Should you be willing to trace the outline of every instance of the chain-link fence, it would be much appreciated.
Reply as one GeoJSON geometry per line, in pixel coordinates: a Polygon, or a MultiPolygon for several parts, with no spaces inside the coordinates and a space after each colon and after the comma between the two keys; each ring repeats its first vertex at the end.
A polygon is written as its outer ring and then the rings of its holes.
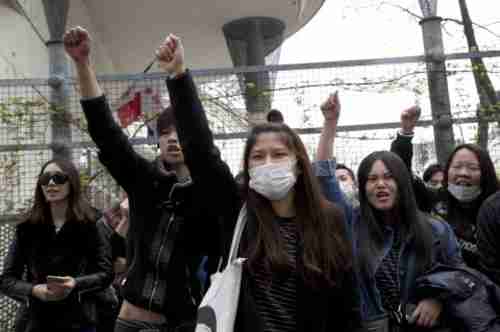
{"type": "MultiPolygon", "coordinates": [[[[340,124],[335,153],[338,160],[355,169],[364,156],[375,150],[388,149],[399,125],[399,113],[402,108],[417,103],[421,105],[423,112],[415,140],[414,168],[420,172],[426,163],[435,158],[434,153],[425,60],[422,56],[401,58],[334,62],[330,63],[193,71],[197,85],[219,148],[224,158],[235,175],[240,168],[244,142],[249,121],[260,119],[271,109],[281,110],[288,125],[299,131],[312,159],[318,142],[322,116],[318,106],[330,93],[339,89],[342,106],[340,124]]],[[[86,132],[86,126],[79,102],[78,85],[74,82],[68,82],[69,98],[65,108],[56,107],[49,102],[51,88],[48,80],[0,80],[0,232],[0,269],[3,263],[13,230],[13,224],[31,204],[37,176],[43,163],[51,158],[52,154],[49,144],[55,131],[61,126],[70,125],[72,136],[67,142],[73,161],[78,165],[88,198],[99,209],[106,209],[120,197],[120,189],[99,163],[96,150],[86,132]]],[[[100,81],[119,123],[124,126],[136,150],[147,158],[152,159],[158,154],[154,130],[154,116],[169,102],[163,74],[100,77],[100,81]]],[[[475,120],[478,100],[469,60],[470,55],[448,56],[447,66],[456,141],[474,141],[477,126],[475,120]]],[[[15,308],[14,302],[0,297],[0,329],[5,332],[12,326],[15,308]]],[[[489,52],[485,60],[490,77],[496,86],[500,86],[500,52],[489,52]]],[[[492,128],[490,152],[496,162],[500,157],[500,151],[496,143],[496,130],[492,128]]]]}

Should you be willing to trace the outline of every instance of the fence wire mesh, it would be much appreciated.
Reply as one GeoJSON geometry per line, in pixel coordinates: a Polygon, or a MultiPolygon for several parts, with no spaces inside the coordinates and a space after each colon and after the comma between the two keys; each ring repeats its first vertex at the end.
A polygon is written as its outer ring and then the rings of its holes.
{"type": "MultiPolygon", "coordinates": [[[[420,56],[413,59],[391,59],[379,61],[349,61],[332,63],[219,70],[193,71],[200,95],[222,156],[235,175],[239,170],[249,121],[260,119],[271,109],[278,109],[283,113],[286,123],[300,133],[312,160],[318,143],[322,117],[319,106],[328,95],[338,89],[341,93],[342,111],[335,153],[338,160],[355,170],[364,156],[375,150],[388,149],[397,129],[401,107],[419,103],[423,108],[422,121],[426,126],[418,128],[414,148],[414,167],[419,173],[427,163],[435,158],[425,63],[420,56]]],[[[80,96],[78,86],[74,80],[67,83],[68,101],[63,108],[50,104],[52,89],[46,80],[0,81],[0,219],[0,270],[3,264],[14,229],[14,223],[31,205],[37,177],[41,166],[53,156],[50,145],[55,132],[65,126],[71,128],[71,139],[67,139],[67,146],[71,148],[71,157],[80,170],[87,197],[96,208],[103,210],[115,203],[120,195],[120,189],[98,161],[96,149],[87,134],[85,121],[79,102],[80,96]]],[[[129,125],[124,129],[137,152],[149,159],[154,159],[157,154],[154,117],[169,103],[163,74],[146,75],[127,75],[102,77],[100,81],[118,122],[129,125]]],[[[478,101],[469,60],[447,60],[449,88],[456,141],[472,142],[476,136],[476,123],[470,119],[476,116],[478,101]]],[[[0,331],[8,331],[13,326],[16,303],[4,297],[0,297],[0,331]]],[[[494,85],[500,86],[500,58],[488,58],[485,63],[494,85]]],[[[491,129],[489,152],[500,167],[500,150],[496,136],[497,130],[491,129]]]]}

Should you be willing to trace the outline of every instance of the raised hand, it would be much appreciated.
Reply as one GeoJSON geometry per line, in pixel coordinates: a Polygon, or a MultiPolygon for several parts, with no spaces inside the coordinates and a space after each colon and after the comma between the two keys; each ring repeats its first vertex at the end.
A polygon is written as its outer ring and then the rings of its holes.
{"type": "Polygon", "coordinates": [[[401,125],[402,133],[405,134],[412,134],[416,125],[416,123],[421,115],[421,111],[420,107],[415,105],[409,108],[405,109],[401,112],[401,125]]]}
{"type": "Polygon", "coordinates": [[[73,28],[66,32],[63,38],[64,46],[67,53],[73,60],[77,64],[89,64],[89,58],[91,49],[90,44],[91,39],[89,33],[80,26],[73,28]]]}
{"type": "Polygon", "coordinates": [[[321,104],[320,108],[323,114],[325,121],[331,121],[338,122],[339,117],[340,113],[341,107],[340,101],[338,95],[338,90],[334,93],[329,95],[328,99],[321,104]]]}
{"type": "Polygon", "coordinates": [[[177,75],[181,74],[185,71],[184,58],[184,51],[182,43],[179,37],[172,34],[169,34],[164,41],[156,51],[155,53],[158,60],[160,68],[169,74],[173,74],[177,75]]]}
{"type": "Polygon", "coordinates": [[[337,130],[337,125],[340,113],[341,106],[337,91],[334,93],[329,95],[329,97],[321,104],[320,108],[323,114],[324,118],[324,124],[321,132],[320,139],[318,144],[316,156],[316,160],[327,160],[332,158],[333,154],[333,150],[335,138],[337,130]]]}

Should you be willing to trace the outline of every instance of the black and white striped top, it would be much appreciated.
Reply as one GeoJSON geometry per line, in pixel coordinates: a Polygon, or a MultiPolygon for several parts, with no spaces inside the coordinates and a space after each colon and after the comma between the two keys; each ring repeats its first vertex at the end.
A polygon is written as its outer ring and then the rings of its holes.
{"type": "Polygon", "coordinates": [[[292,271],[284,277],[267,272],[262,265],[258,265],[252,279],[254,294],[257,310],[263,323],[264,332],[295,332],[297,329],[297,300],[296,287],[297,283],[296,270],[297,242],[297,228],[294,218],[278,218],[276,221],[279,225],[283,242],[289,256],[290,262],[293,267],[292,271]]]}
{"type": "Polygon", "coordinates": [[[393,227],[393,231],[394,237],[392,246],[388,254],[384,258],[375,274],[376,284],[377,288],[381,294],[382,304],[385,310],[390,311],[397,311],[401,301],[401,287],[399,277],[399,265],[401,245],[402,241],[399,227],[393,227]]]}

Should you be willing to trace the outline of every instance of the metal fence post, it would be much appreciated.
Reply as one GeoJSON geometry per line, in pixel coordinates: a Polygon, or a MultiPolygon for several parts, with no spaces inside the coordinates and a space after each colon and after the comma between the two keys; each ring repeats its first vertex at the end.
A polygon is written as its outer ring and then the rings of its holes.
{"type": "Polygon", "coordinates": [[[450,104],[446,67],[441,27],[442,18],[435,16],[431,16],[423,19],[420,23],[422,27],[425,53],[427,62],[427,69],[428,83],[431,105],[436,151],[438,161],[444,166],[455,145],[450,104]]]}
{"type": "Polygon", "coordinates": [[[50,105],[51,103],[52,143],[53,157],[58,157],[71,159],[71,150],[58,148],[62,145],[70,146],[71,138],[71,128],[70,124],[71,116],[69,100],[70,94],[70,90],[67,79],[70,75],[70,70],[68,61],[65,52],[62,38],[65,31],[66,23],[69,7],[69,0],[43,0],[44,9],[47,19],[50,35],[50,39],[47,43],[49,54],[49,84],[51,88],[50,105]]]}

